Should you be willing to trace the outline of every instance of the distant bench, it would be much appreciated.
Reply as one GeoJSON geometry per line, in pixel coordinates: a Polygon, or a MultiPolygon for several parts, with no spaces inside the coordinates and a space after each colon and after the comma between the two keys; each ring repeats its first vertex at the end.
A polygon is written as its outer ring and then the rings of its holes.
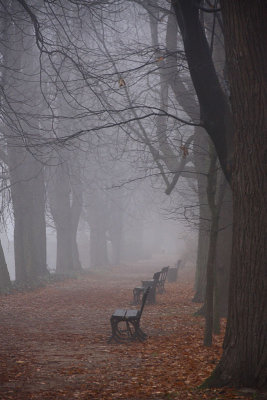
{"type": "Polygon", "coordinates": [[[163,267],[161,271],[155,273],[152,280],[143,280],[142,282],[142,286],[136,287],[133,290],[133,304],[139,304],[141,301],[142,296],[146,288],[150,287],[150,291],[148,301],[148,303],[153,304],[156,302],[156,293],[158,293],[162,294],[165,290],[165,283],[168,272],[169,267],[167,266],[168,267],[163,267]]]}
{"type": "Polygon", "coordinates": [[[168,282],[175,282],[177,281],[178,273],[180,268],[181,262],[183,260],[178,260],[175,267],[169,267],[167,278],[168,282]]]}
{"type": "Polygon", "coordinates": [[[148,281],[142,281],[142,286],[136,287],[133,290],[133,304],[136,304],[134,305],[140,304],[141,300],[146,288],[150,288],[149,296],[147,300],[149,304],[154,304],[156,301],[156,290],[160,277],[160,272],[156,272],[153,276],[153,279],[148,281]]]}
{"type": "Polygon", "coordinates": [[[140,321],[146,301],[150,290],[149,286],[145,291],[143,296],[141,305],[140,310],[126,309],[116,309],[112,315],[110,319],[112,334],[108,341],[109,343],[113,340],[120,343],[122,342],[135,340],[144,341],[147,337],[147,336],[140,327],[140,321]]]}

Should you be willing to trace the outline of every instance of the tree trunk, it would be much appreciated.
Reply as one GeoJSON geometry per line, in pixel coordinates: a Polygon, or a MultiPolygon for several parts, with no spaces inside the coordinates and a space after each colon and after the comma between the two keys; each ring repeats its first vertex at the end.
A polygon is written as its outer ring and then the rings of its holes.
{"type": "Polygon", "coordinates": [[[80,260],[78,247],[77,242],[77,233],[81,214],[82,210],[82,187],[80,183],[81,182],[73,182],[72,186],[72,190],[73,196],[72,195],[71,214],[71,230],[73,261],[73,265],[75,270],[80,271],[82,270],[82,266],[80,260]]]}
{"type": "Polygon", "coordinates": [[[210,213],[206,204],[202,203],[203,199],[207,199],[205,195],[202,197],[199,191],[199,199],[200,203],[199,208],[199,222],[197,256],[196,268],[195,279],[195,293],[193,298],[193,302],[200,303],[204,302],[205,298],[206,286],[206,273],[208,253],[209,245],[210,229],[211,228],[207,226],[210,225],[210,213]]]}
{"type": "Polygon", "coordinates": [[[57,274],[66,274],[70,273],[74,271],[73,261],[72,242],[71,230],[69,224],[63,224],[57,223],[56,226],[57,226],[56,230],[57,234],[57,250],[56,269],[57,274]]]}
{"type": "Polygon", "coordinates": [[[215,296],[216,312],[218,316],[223,317],[227,317],[229,288],[229,279],[231,258],[232,246],[232,226],[233,222],[232,199],[232,194],[231,189],[227,183],[225,190],[224,197],[223,199],[219,217],[219,228],[217,244],[216,261],[216,284],[216,292],[215,296]]]}
{"type": "Polygon", "coordinates": [[[0,294],[3,293],[7,292],[11,284],[8,270],[1,242],[0,240],[0,294]]]}
{"type": "Polygon", "coordinates": [[[70,189],[69,175],[66,163],[62,163],[53,170],[49,178],[48,183],[49,203],[52,216],[55,224],[57,236],[57,250],[56,273],[68,273],[74,271],[73,252],[73,245],[72,222],[71,218],[70,189]]]}
{"type": "Polygon", "coordinates": [[[227,179],[231,180],[232,154],[232,137],[233,131],[231,111],[228,102],[219,82],[213,62],[211,52],[205,34],[203,27],[199,19],[199,11],[197,6],[201,1],[185,0],[172,0],[173,5],[179,27],[183,38],[184,48],[192,81],[199,101],[200,109],[200,118],[206,130],[214,144],[222,168],[227,179]]]}
{"type": "Polygon", "coordinates": [[[14,1],[7,3],[8,11],[5,15],[4,24],[4,33],[6,45],[3,49],[3,60],[5,68],[3,70],[2,83],[4,94],[1,105],[4,117],[3,131],[6,137],[11,188],[11,192],[14,214],[14,245],[16,280],[23,281],[33,280],[47,273],[46,264],[46,236],[45,213],[45,193],[43,173],[43,165],[28,151],[32,143],[36,143],[36,137],[40,134],[37,116],[40,110],[36,100],[35,95],[38,84],[34,79],[23,81],[22,76],[34,76],[36,72],[36,66],[34,54],[34,39],[31,33],[31,27],[23,18],[15,23],[10,16],[23,12],[21,5],[14,1]],[[25,49],[32,49],[26,52],[25,49]]]}
{"type": "Polygon", "coordinates": [[[8,149],[12,199],[14,214],[14,247],[16,280],[24,282],[35,280],[39,277],[47,274],[46,257],[46,234],[45,211],[45,192],[43,172],[43,166],[36,161],[26,150],[15,148],[9,141],[9,145],[8,149]]]}
{"type": "Polygon", "coordinates": [[[216,249],[218,233],[218,216],[215,210],[212,219],[209,246],[209,252],[207,266],[207,277],[205,309],[205,322],[204,345],[207,346],[212,346],[212,337],[214,318],[214,275],[215,273],[214,268],[216,253],[216,249]]]}
{"type": "Polygon", "coordinates": [[[109,211],[109,225],[108,230],[109,236],[112,246],[112,265],[119,265],[121,260],[121,254],[123,238],[122,232],[123,230],[123,213],[122,192],[115,192],[111,194],[109,204],[110,202],[109,211]]]}
{"type": "Polygon", "coordinates": [[[105,192],[96,187],[90,186],[91,192],[86,199],[89,205],[85,207],[87,221],[90,228],[90,268],[102,268],[108,267],[109,263],[107,251],[107,239],[106,235],[108,228],[109,219],[108,212],[108,205],[106,196],[105,192]]]}
{"type": "Polygon", "coordinates": [[[267,59],[266,47],[267,39],[266,23],[267,3],[259,0],[252,2],[248,0],[221,1],[224,24],[226,53],[229,71],[232,104],[235,128],[234,147],[234,163],[232,180],[234,217],[233,222],[233,247],[230,280],[228,321],[221,360],[211,377],[206,381],[206,386],[226,386],[266,387],[267,346],[266,335],[267,330],[266,273],[267,247],[266,239],[267,215],[266,211],[267,197],[266,161],[267,135],[266,111],[267,107],[266,73],[267,59]]]}
{"type": "Polygon", "coordinates": [[[210,227],[211,214],[208,203],[207,190],[207,176],[209,167],[208,158],[208,152],[210,140],[204,129],[197,128],[194,143],[194,163],[195,165],[198,189],[199,213],[198,244],[196,270],[195,281],[195,294],[193,300],[195,302],[204,302],[206,289],[206,273],[208,254],[209,249],[210,227]]]}
{"type": "Polygon", "coordinates": [[[212,344],[213,323],[214,305],[214,290],[215,266],[216,252],[218,233],[219,212],[219,208],[216,203],[217,175],[217,164],[216,166],[217,157],[214,149],[212,145],[210,147],[210,165],[208,173],[207,195],[208,199],[209,206],[211,214],[211,222],[210,235],[207,268],[207,272],[205,304],[205,322],[204,345],[207,346],[211,346],[212,344]]]}

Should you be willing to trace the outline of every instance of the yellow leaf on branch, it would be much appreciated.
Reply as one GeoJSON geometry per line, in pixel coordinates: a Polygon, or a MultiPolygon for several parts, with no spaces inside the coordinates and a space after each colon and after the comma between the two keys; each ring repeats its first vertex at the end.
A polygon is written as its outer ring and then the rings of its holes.
{"type": "Polygon", "coordinates": [[[127,86],[126,85],[125,80],[122,78],[120,78],[119,81],[119,87],[127,86]]]}

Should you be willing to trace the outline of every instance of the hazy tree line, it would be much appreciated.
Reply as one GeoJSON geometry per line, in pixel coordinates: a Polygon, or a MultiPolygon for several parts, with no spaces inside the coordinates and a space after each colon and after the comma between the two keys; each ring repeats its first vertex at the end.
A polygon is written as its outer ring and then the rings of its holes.
{"type": "MultiPolygon", "coordinates": [[[[123,237],[124,212],[130,202],[126,191],[105,192],[100,188],[123,184],[149,175],[154,185],[164,184],[166,193],[178,197],[181,183],[186,185],[193,200],[177,205],[174,215],[182,216],[199,230],[194,302],[205,303],[200,311],[206,316],[204,344],[211,345],[213,331],[218,333],[220,317],[228,315],[223,355],[220,362],[206,384],[212,386],[230,385],[259,387],[266,385],[266,245],[266,118],[266,77],[263,70],[266,66],[264,14],[267,3],[223,0],[219,2],[178,0],[170,1],[67,1],[62,2],[11,0],[1,2],[1,152],[2,219],[10,199],[13,208],[16,281],[36,280],[47,274],[46,249],[46,224],[51,220],[57,235],[57,273],[68,273],[81,270],[76,238],[79,220],[87,221],[90,228],[92,266],[107,265],[107,233],[112,244],[114,263],[119,263],[123,237]],[[126,164],[134,165],[134,177],[124,170],[126,164]],[[108,170],[114,171],[111,179],[108,170]]],[[[9,275],[1,247],[0,258],[0,285],[3,289],[9,286],[9,275]]]]}

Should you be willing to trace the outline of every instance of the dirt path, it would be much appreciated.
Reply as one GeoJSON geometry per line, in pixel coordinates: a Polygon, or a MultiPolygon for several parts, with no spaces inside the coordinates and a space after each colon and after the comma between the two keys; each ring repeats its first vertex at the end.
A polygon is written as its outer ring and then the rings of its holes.
{"type": "Polygon", "coordinates": [[[145,272],[143,265],[139,265],[116,268],[107,272],[91,273],[75,280],[70,280],[28,293],[20,293],[0,298],[0,348],[0,400],[16,399],[20,400],[36,399],[40,400],[53,399],[82,399],[102,400],[121,399],[129,400],[154,399],[200,399],[249,398],[231,391],[202,391],[196,388],[209,375],[220,355],[222,336],[216,337],[214,346],[209,349],[202,347],[203,320],[192,315],[198,306],[192,303],[192,283],[183,270],[177,283],[167,283],[165,295],[157,296],[157,305],[147,305],[140,324],[149,337],[145,343],[115,344],[108,344],[107,340],[111,332],[109,318],[116,307],[129,307],[132,299],[132,289],[144,278],[148,278],[164,264],[147,263],[145,272]]]}

